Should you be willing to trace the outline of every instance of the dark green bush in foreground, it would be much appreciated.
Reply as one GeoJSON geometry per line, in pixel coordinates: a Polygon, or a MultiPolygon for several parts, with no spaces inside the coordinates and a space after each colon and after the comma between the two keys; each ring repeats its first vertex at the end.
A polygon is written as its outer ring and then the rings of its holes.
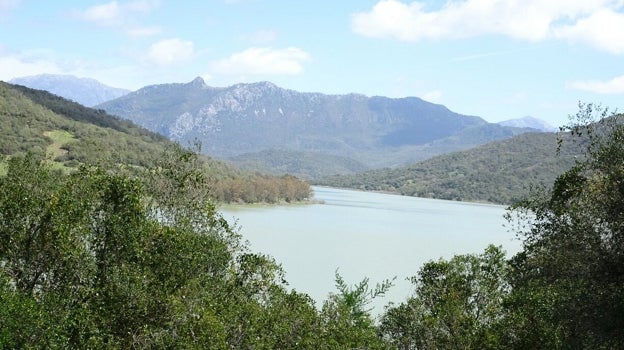
{"type": "Polygon", "coordinates": [[[369,314],[365,312],[358,315],[366,327],[351,322],[352,316],[341,295],[336,294],[320,312],[307,295],[287,290],[281,268],[269,257],[249,252],[236,232],[216,211],[204,172],[194,166],[198,156],[180,149],[169,161],[170,168],[155,167],[140,180],[98,167],[84,167],[69,176],[54,172],[35,156],[13,157],[8,162],[8,174],[0,179],[0,348],[98,348],[307,349],[327,348],[324,344],[367,346],[381,347],[369,314]]]}

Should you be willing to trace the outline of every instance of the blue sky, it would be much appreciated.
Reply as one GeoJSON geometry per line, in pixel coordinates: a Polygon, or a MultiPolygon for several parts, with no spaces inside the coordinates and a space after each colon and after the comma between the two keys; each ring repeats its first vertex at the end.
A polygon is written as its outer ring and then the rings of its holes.
{"type": "Polygon", "coordinates": [[[356,93],[394,97],[417,96],[429,101],[442,104],[459,113],[476,115],[492,122],[531,115],[557,126],[567,121],[567,115],[576,113],[578,101],[600,103],[613,109],[624,107],[624,0],[470,0],[412,1],[407,0],[311,1],[228,0],[178,1],[167,0],[67,1],[0,0],[0,80],[43,73],[66,74],[94,78],[108,85],[133,89],[152,84],[189,81],[200,75],[211,86],[226,86],[241,82],[270,81],[282,87],[300,91],[333,94],[356,93]]]}

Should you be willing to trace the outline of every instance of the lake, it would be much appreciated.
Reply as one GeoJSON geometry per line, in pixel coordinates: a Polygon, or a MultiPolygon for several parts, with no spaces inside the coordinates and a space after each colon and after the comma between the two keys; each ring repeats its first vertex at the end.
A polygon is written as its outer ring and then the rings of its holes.
{"type": "Polygon", "coordinates": [[[375,303],[375,313],[381,312],[386,302],[402,302],[412,293],[413,288],[406,278],[416,275],[423,263],[441,258],[449,258],[456,254],[481,253],[489,243],[500,245],[511,255],[521,249],[521,242],[503,226],[505,206],[427,199],[386,194],[320,187],[313,187],[315,199],[325,203],[317,204],[270,206],[225,206],[220,210],[228,221],[237,220],[244,239],[248,240],[252,251],[272,255],[284,268],[290,287],[298,291],[308,293],[320,306],[330,292],[335,292],[334,276],[337,269],[349,284],[354,284],[366,277],[370,278],[371,284],[396,277],[395,285],[386,296],[375,303]]]}

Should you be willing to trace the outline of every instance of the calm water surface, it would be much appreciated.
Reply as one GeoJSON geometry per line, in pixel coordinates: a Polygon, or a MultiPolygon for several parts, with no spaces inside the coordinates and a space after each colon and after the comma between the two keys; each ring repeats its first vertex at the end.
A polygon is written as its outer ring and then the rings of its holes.
{"type": "Polygon", "coordinates": [[[451,258],[454,254],[479,253],[489,244],[501,245],[510,255],[520,250],[520,242],[503,226],[505,207],[501,206],[426,199],[321,187],[314,187],[315,198],[325,204],[277,206],[230,206],[222,208],[222,212],[229,221],[237,220],[244,238],[249,241],[252,251],[270,254],[284,267],[290,287],[309,294],[320,305],[330,292],[335,292],[334,274],[337,269],[349,284],[354,284],[368,276],[373,283],[396,276],[395,285],[384,299],[377,301],[374,306],[377,312],[383,310],[382,306],[388,302],[402,302],[412,291],[412,286],[405,278],[415,275],[424,262],[441,258],[451,258]]]}

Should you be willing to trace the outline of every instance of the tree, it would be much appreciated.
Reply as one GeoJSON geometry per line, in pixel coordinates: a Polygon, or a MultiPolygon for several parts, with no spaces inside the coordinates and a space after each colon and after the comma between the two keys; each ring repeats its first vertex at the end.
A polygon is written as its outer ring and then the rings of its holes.
{"type": "Polygon", "coordinates": [[[414,296],[408,299],[406,303],[389,307],[382,318],[380,329],[383,336],[400,349],[434,348],[439,349],[476,349],[495,348],[499,346],[498,327],[503,315],[502,303],[509,290],[506,280],[507,274],[507,265],[504,252],[500,248],[489,245],[482,254],[457,255],[449,260],[430,261],[421,268],[417,276],[410,278],[416,288],[414,296]]]}
{"type": "MultiPolygon", "coordinates": [[[[196,319],[179,307],[181,300],[192,300],[191,304],[205,304],[231,277],[234,257],[244,246],[206,197],[189,197],[187,189],[193,185],[204,186],[197,179],[187,178],[178,191],[153,191],[149,196],[142,181],[111,170],[87,165],[71,175],[56,173],[41,159],[29,155],[23,158],[14,157],[9,161],[7,175],[0,179],[0,309],[19,311],[21,316],[1,321],[3,329],[14,329],[22,323],[27,332],[1,333],[0,344],[7,347],[60,348],[157,346],[162,343],[183,344],[188,334],[175,331],[191,329],[189,323],[196,319]],[[180,290],[205,290],[211,293],[179,294],[180,290]],[[163,201],[162,192],[172,196],[163,201]],[[168,323],[178,319],[175,328],[168,323]]],[[[194,173],[181,165],[176,172],[165,174],[162,183],[176,183],[186,173],[194,173]]],[[[202,329],[203,334],[217,334],[224,321],[213,316],[207,324],[213,328],[202,329]]],[[[203,346],[218,347],[218,343],[204,343],[203,346]]]]}
{"type": "MultiPolygon", "coordinates": [[[[143,177],[135,177],[125,169],[85,165],[71,175],[53,171],[47,161],[32,155],[10,158],[6,176],[0,177],[0,348],[76,348],[293,349],[315,349],[323,347],[323,325],[320,315],[309,296],[288,290],[282,269],[271,257],[250,252],[240,236],[217,211],[210,187],[212,181],[203,174],[201,162],[196,155],[180,148],[172,148],[162,156],[158,166],[146,170],[143,177]]],[[[365,330],[374,337],[374,330],[367,322],[365,330]]]]}
{"type": "Polygon", "coordinates": [[[554,348],[624,348],[624,246],[624,126],[619,121],[619,116],[592,104],[580,104],[579,112],[569,125],[562,129],[572,134],[571,140],[586,148],[586,157],[578,160],[575,166],[558,177],[551,189],[536,192],[517,204],[509,214],[509,219],[518,224],[517,230],[524,238],[524,250],[512,259],[513,272],[511,282],[514,290],[508,302],[510,311],[509,346],[527,348],[531,347],[554,348]]]}
{"type": "Polygon", "coordinates": [[[353,286],[349,286],[337,271],[335,277],[337,293],[332,293],[324,303],[320,314],[323,330],[322,336],[324,349],[387,349],[387,344],[378,336],[374,320],[371,314],[370,303],[376,298],[384,295],[392,285],[392,281],[388,280],[376,284],[374,288],[370,288],[368,277],[353,286]]]}

